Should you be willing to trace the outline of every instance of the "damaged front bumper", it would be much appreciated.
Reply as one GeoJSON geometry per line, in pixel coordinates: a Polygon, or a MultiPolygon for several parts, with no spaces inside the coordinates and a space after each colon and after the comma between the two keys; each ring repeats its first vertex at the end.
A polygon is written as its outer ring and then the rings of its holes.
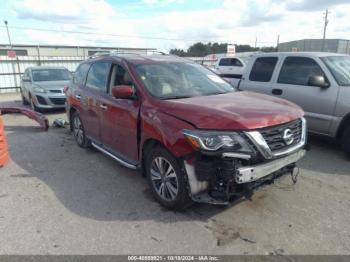
{"type": "Polygon", "coordinates": [[[271,160],[257,164],[249,165],[246,160],[231,158],[209,158],[201,159],[198,156],[196,160],[188,161],[184,160],[184,167],[188,177],[189,189],[193,201],[221,205],[226,205],[242,197],[250,198],[254,190],[263,185],[268,183],[272,183],[275,179],[286,174],[293,174],[296,169],[296,162],[304,156],[306,151],[303,149],[282,158],[271,160]]]}
{"type": "Polygon", "coordinates": [[[256,165],[252,166],[247,166],[239,168],[237,170],[235,178],[236,183],[239,184],[247,183],[252,182],[258,180],[275,172],[281,169],[286,166],[287,166],[296,162],[300,159],[305,155],[305,150],[301,150],[284,158],[283,158],[271,161],[265,164],[256,165]]]}
{"type": "Polygon", "coordinates": [[[47,117],[42,114],[37,112],[30,109],[19,107],[0,107],[0,115],[11,114],[21,114],[25,115],[29,118],[39,123],[40,126],[46,131],[48,130],[49,126],[49,122],[47,117]]]}

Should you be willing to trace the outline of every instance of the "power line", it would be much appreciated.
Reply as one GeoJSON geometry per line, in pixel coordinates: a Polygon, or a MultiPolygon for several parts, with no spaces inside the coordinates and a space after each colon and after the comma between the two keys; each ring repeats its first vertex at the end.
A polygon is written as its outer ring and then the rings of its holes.
{"type": "MultiPolygon", "coordinates": [[[[64,33],[73,34],[94,35],[112,36],[115,37],[130,38],[149,39],[154,40],[175,41],[184,41],[203,42],[203,39],[180,38],[173,38],[159,37],[140,35],[141,36],[135,35],[118,34],[104,33],[92,32],[82,31],[66,30],[48,29],[38,28],[28,27],[12,26],[9,28],[16,30],[29,30],[47,32],[64,33]]],[[[215,38],[217,42],[219,39],[220,41],[221,42],[230,42],[232,41],[227,41],[221,37],[213,36],[211,37],[202,37],[207,39],[211,39],[215,38]]],[[[258,42],[256,37],[255,45],[260,44],[270,44],[275,42],[264,42],[260,41],[258,42]]],[[[5,26],[0,26],[0,27],[5,28],[5,26]]]]}
{"type": "MultiPolygon", "coordinates": [[[[20,30],[30,30],[37,31],[52,32],[65,33],[76,34],[97,35],[111,36],[129,38],[139,38],[157,40],[178,41],[202,41],[197,39],[177,38],[169,38],[161,37],[143,36],[118,34],[104,33],[89,32],[83,31],[64,30],[48,29],[37,28],[25,27],[11,26],[11,29],[20,30]]],[[[5,26],[0,26],[1,27],[5,28],[3,27],[5,26]]]]}

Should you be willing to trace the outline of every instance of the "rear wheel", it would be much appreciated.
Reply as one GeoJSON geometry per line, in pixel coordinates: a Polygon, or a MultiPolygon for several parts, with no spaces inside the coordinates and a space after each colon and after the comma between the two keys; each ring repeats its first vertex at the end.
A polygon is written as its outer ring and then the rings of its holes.
{"type": "Polygon", "coordinates": [[[76,141],[79,146],[85,148],[89,146],[90,145],[90,141],[86,136],[84,127],[78,112],[77,111],[72,114],[70,124],[71,122],[71,130],[72,130],[76,141]]]}
{"type": "Polygon", "coordinates": [[[350,125],[348,125],[345,129],[342,135],[341,143],[343,148],[347,154],[349,158],[350,156],[350,125]]]}
{"type": "Polygon", "coordinates": [[[176,158],[163,147],[158,146],[151,149],[146,156],[145,166],[148,180],[152,192],[155,198],[164,206],[171,209],[178,210],[184,209],[192,203],[190,196],[189,197],[186,175],[180,166],[176,158]]]}

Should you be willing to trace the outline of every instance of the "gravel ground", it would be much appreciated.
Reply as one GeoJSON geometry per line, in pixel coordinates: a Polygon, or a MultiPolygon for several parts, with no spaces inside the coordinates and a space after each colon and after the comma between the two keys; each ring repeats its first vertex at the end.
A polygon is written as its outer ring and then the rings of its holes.
{"type": "MultiPolygon", "coordinates": [[[[138,172],[126,169],[108,157],[94,150],[85,150],[77,147],[68,128],[52,128],[47,132],[43,132],[36,123],[22,115],[4,115],[4,119],[11,157],[10,164],[0,170],[0,254],[265,254],[350,254],[350,162],[334,143],[318,138],[311,138],[312,149],[300,163],[300,174],[297,184],[293,185],[289,176],[283,177],[274,184],[263,188],[254,195],[251,201],[242,201],[228,207],[219,207],[197,204],[185,212],[177,213],[164,209],[152,199],[146,181],[138,172]]],[[[0,94],[0,104],[20,105],[19,95],[8,95],[0,94]]],[[[51,122],[58,117],[66,117],[63,111],[47,113],[51,122]]]]}

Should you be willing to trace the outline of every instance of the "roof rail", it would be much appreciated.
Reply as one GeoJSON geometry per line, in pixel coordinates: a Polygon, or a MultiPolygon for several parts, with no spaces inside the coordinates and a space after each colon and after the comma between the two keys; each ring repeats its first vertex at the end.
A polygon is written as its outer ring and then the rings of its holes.
{"type": "Polygon", "coordinates": [[[126,51],[126,52],[122,50],[112,50],[114,51],[96,52],[95,54],[88,57],[90,59],[102,56],[111,56],[128,55],[149,55],[156,54],[165,55],[169,55],[165,53],[160,51],[154,50],[147,50],[145,54],[141,53],[126,51]]]}

